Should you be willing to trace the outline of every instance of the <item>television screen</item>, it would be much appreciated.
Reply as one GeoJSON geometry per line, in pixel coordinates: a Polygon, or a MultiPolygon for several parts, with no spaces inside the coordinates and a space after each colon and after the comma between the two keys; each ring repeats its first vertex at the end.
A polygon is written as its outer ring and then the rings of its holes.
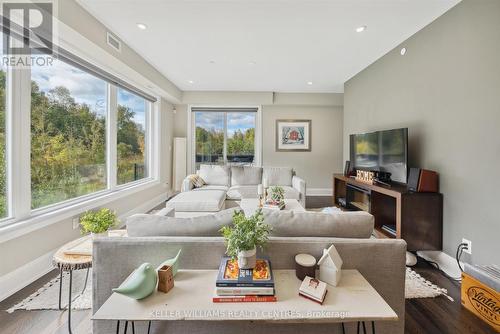
{"type": "Polygon", "coordinates": [[[391,177],[392,181],[403,183],[407,183],[407,146],[408,128],[402,128],[400,129],[388,130],[362,134],[350,135],[350,158],[356,169],[379,171],[387,172],[391,173],[391,177]]]}

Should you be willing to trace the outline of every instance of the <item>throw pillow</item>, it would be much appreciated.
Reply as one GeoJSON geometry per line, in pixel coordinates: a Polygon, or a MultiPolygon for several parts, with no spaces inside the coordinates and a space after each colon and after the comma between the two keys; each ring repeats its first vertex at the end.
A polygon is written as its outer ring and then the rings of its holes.
{"type": "Polygon", "coordinates": [[[205,185],[206,184],[205,182],[199,175],[195,174],[192,174],[188,176],[188,177],[194,186],[195,188],[199,188],[205,185]]]}

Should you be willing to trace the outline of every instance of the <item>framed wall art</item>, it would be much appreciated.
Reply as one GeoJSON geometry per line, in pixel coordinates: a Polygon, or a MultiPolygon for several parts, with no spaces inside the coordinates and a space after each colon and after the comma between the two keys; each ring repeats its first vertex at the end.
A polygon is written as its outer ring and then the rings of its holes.
{"type": "Polygon", "coordinates": [[[311,151],[311,120],[276,120],[276,151],[282,152],[293,151],[297,152],[300,151],[311,151]]]}

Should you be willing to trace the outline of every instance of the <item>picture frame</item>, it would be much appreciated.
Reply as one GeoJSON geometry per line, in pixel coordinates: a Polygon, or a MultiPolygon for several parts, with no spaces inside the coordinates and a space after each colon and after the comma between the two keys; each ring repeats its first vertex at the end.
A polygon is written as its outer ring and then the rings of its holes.
{"type": "Polygon", "coordinates": [[[280,119],[276,121],[276,152],[311,152],[312,124],[311,120],[292,120],[280,119]]]}

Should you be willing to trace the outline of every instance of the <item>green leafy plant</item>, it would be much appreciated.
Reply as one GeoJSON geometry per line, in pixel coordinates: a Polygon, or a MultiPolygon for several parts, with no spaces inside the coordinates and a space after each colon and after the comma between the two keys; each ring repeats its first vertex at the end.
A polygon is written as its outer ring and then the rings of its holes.
{"type": "Polygon", "coordinates": [[[284,200],[284,194],[285,192],[283,187],[279,186],[274,186],[270,188],[271,200],[275,202],[280,203],[284,200]]]}
{"type": "Polygon", "coordinates": [[[233,222],[232,226],[225,226],[220,230],[225,240],[227,248],[227,255],[236,258],[239,251],[246,251],[251,250],[255,247],[263,247],[268,240],[269,233],[271,232],[271,227],[264,223],[264,217],[261,209],[259,209],[255,214],[247,218],[243,211],[235,211],[233,215],[233,222]]]}
{"type": "Polygon", "coordinates": [[[91,232],[92,233],[102,233],[106,231],[111,227],[115,226],[119,221],[115,212],[106,208],[104,208],[97,211],[88,211],[80,217],[81,232],[84,234],[91,232]]]}

